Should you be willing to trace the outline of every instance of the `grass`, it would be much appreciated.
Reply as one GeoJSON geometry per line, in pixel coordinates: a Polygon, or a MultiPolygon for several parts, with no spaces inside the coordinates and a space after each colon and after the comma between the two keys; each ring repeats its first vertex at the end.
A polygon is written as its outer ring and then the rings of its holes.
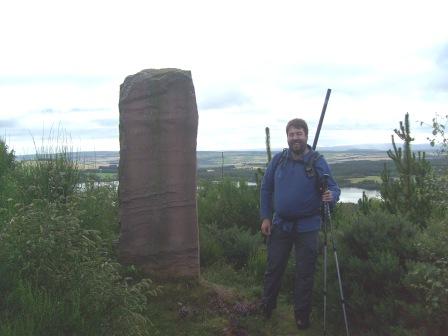
{"type": "Polygon", "coordinates": [[[259,311],[259,307],[262,283],[257,283],[243,271],[236,271],[231,266],[224,264],[217,264],[204,270],[200,281],[164,281],[159,284],[163,287],[161,294],[152,299],[152,304],[149,310],[149,317],[155,328],[163,335],[195,336],[226,335],[284,336],[291,335],[317,336],[322,334],[322,325],[320,321],[312,321],[312,327],[308,330],[299,332],[295,325],[292,306],[284,294],[279,297],[278,306],[270,320],[265,321],[259,311]]]}

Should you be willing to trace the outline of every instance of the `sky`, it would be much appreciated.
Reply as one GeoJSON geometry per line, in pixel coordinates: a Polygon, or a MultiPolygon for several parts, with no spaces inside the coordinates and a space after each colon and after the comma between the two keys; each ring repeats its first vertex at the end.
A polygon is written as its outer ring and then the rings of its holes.
{"type": "Polygon", "coordinates": [[[264,149],[266,126],[270,127],[272,148],[286,147],[285,126],[288,120],[298,117],[307,120],[310,130],[309,142],[312,143],[327,89],[332,90],[318,146],[356,145],[390,143],[390,137],[406,113],[410,113],[411,127],[417,143],[425,143],[431,131],[428,126],[420,126],[421,121],[428,123],[437,115],[448,115],[448,1],[382,1],[305,1],[221,0],[195,1],[151,0],[141,1],[87,0],[67,1],[0,1],[0,136],[16,154],[34,153],[37,147],[53,142],[66,143],[76,151],[119,150],[119,87],[126,77],[144,69],[177,68],[191,71],[195,88],[199,117],[197,150],[233,150],[264,149]]]}

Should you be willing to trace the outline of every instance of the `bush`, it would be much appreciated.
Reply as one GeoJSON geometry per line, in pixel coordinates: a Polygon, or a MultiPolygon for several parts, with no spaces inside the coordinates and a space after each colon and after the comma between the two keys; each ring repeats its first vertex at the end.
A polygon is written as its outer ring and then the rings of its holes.
{"type": "Polygon", "coordinates": [[[212,265],[219,261],[224,261],[224,253],[223,248],[216,236],[217,229],[216,228],[216,224],[210,224],[208,225],[204,224],[199,227],[200,253],[200,263],[201,267],[207,267],[212,265]]]}
{"type": "Polygon", "coordinates": [[[100,185],[97,183],[89,182],[83,184],[83,188],[75,193],[72,198],[79,212],[79,218],[81,227],[85,229],[91,229],[98,230],[103,239],[112,240],[116,238],[119,234],[118,211],[118,188],[111,184],[100,185]]]}
{"type": "Polygon", "coordinates": [[[9,151],[7,146],[4,140],[0,138],[0,178],[7,173],[12,170],[15,164],[15,158],[14,151],[9,151]]]}
{"type": "Polygon", "coordinates": [[[12,175],[15,165],[14,151],[8,151],[8,147],[0,137],[0,223],[5,223],[12,214],[14,210],[14,200],[17,192],[16,191],[17,187],[12,175]]]}
{"type": "Polygon", "coordinates": [[[408,267],[409,271],[404,280],[405,287],[412,293],[415,302],[413,307],[407,307],[406,311],[409,316],[408,322],[423,333],[434,335],[444,335],[448,329],[448,322],[446,318],[448,314],[448,247],[446,242],[448,241],[448,223],[446,218],[443,220],[436,220],[430,223],[426,231],[422,232],[417,236],[414,244],[418,252],[417,260],[408,262],[408,267]]]}
{"type": "Polygon", "coordinates": [[[233,226],[223,229],[214,223],[206,225],[202,225],[200,228],[201,263],[203,266],[212,264],[220,260],[224,260],[239,269],[248,264],[249,258],[260,245],[262,240],[259,234],[252,235],[249,229],[245,230],[237,226],[233,226]]]}
{"type": "Polygon", "coordinates": [[[244,229],[249,229],[254,233],[260,230],[258,195],[257,188],[248,186],[246,182],[239,182],[238,184],[227,179],[225,179],[219,183],[205,182],[200,183],[198,197],[198,216],[200,225],[212,223],[216,223],[220,228],[225,229],[233,226],[237,226],[244,229]]]}
{"type": "MultiPolygon", "coordinates": [[[[373,209],[367,214],[356,212],[351,213],[345,209],[338,209],[338,213],[335,217],[335,223],[339,230],[333,232],[336,242],[344,294],[348,303],[346,307],[351,327],[361,334],[366,334],[370,330],[376,335],[387,335],[400,329],[403,322],[403,308],[408,303],[409,293],[403,285],[403,281],[407,271],[406,262],[416,257],[416,250],[413,243],[417,231],[416,227],[400,216],[392,215],[377,209],[373,209]]],[[[331,251],[331,243],[329,239],[328,256],[327,290],[328,294],[328,316],[330,325],[343,327],[342,314],[339,289],[333,255],[331,251]]],[[[318,269],[314,296],[319,305],[322,306],[322,295],[323,282],[322,264],[318,269]]]]}
{"type": "Polygon", "coordinates": [[[80,214],[73,202],[68,201],[63,205],[43,200],[36,200],[32,203],[21,207],[8,223],[2,229],[0,235],[0,289],[5,298],[0,304],[0,321],[4,332],[21,334],[22,328],[26,328],[26,334],[35,335],[80,334],[91,335],[114,334],[146,334],[150,323],[143,315],[147,302],[147,293],[151,287],[147,280],[132,286],[123,281],[120,272],[121,266],[112,259],[103,247],[105,243],[97,230],[83,229],[79,220],[80,214]],[[22,320],[28,322],[21,327],[22,320]]]}
{"type": "Polygon", "coordinates": [[[198,211],[200,234],[200,251],[201,263],[203,267],[211,265],[219,261],[225,261],[239,269],[248,264],[249,258],[260,245],[262,240],[259,233],[258,196],[257,189],[250,187],[244,182],[236,183],[225,178],[221,183],[201,182],[198,197],[198,211]]]}

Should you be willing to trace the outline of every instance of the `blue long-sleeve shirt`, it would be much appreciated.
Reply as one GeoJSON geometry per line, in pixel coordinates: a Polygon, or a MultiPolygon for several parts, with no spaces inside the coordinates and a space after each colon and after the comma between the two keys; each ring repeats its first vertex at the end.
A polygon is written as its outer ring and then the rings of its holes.
{"type": "Polygon", "coordinates": [[[260,213],[261,219],[272,218],[273,224],[279,226],[282,230],[290,232],[293,230],[300,232],[308,232],[320,229],[321,220],[320,215],[321,195],[318,189],[318,183],[317,179],[321,178],[324,174],[328,174],[328,189],[332,192],[333,198],[333,204],[339,200],[340,190],[333,178],[329,166],[322,156],[316,160],[315,165],[316,176],[312,177],[308,176],[305,169],[307,164],[314,154],[312,150],[309,146],[309,152],[303,156],[303,160],[293,160],[289,148],[285,154],[279,153],[274,156],[267,168],[263,178],[260,195],[260,213]],[[287,155],[281,161],[282,155],[287,155]]]}

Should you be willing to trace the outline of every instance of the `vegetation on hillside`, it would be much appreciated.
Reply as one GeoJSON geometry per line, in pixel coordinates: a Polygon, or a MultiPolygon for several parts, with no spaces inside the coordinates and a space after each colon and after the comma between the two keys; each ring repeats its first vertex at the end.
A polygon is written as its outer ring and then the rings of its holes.
{"type": "MultiPolygon", "coordinates": [[[[197,281],[176,280],[160,282],[155,274],[149,280],[135,268],[122,266],[117,262],[116,243],[119,234],[117,189],[112,186],[99,186],[92,175],[82,176],[75,161],[62,150],[55,155],[44,156],[34,165],[18,162],[4,142],[0,140],[0,293],[0,335],[287,335],[295,332],[291,302],[293,287],[293,260],[288,264],[281,291],[278,307],[270,321],[263,321],[258,311],[266,259],[266,248],[259,230],[257,191],[242,180],[237,184],[225,178],[219,183],[201,181],[198,191],[198,204],[201,253],[201,279],[197,281]]],[[[444,335],[448,329],[448,244],[448,225],[446,189],[447,171],[426,164],[423,154],[413,153],[409,126],[406,117],[396,134],[405,144],[401,147],[393,141],[389,166],[379,182],[380,173],[368,173],[380,184],[383,200],[363,198],[356,204],[338,204],[332,215],[351,335],[444,335]]],[[[328,322],[331,335],[343,335],[344,331],[335,266],[329,257],[328,282],[328,322]]],[[[312,328],[304,334],[312,336],[321,334],[323,294],[322,257],[315,279],[312,328]]],[[[433,130],[434,144],[441,148],[441,160],[447,160],[444,128],[438,119],[433,130]]]]}

